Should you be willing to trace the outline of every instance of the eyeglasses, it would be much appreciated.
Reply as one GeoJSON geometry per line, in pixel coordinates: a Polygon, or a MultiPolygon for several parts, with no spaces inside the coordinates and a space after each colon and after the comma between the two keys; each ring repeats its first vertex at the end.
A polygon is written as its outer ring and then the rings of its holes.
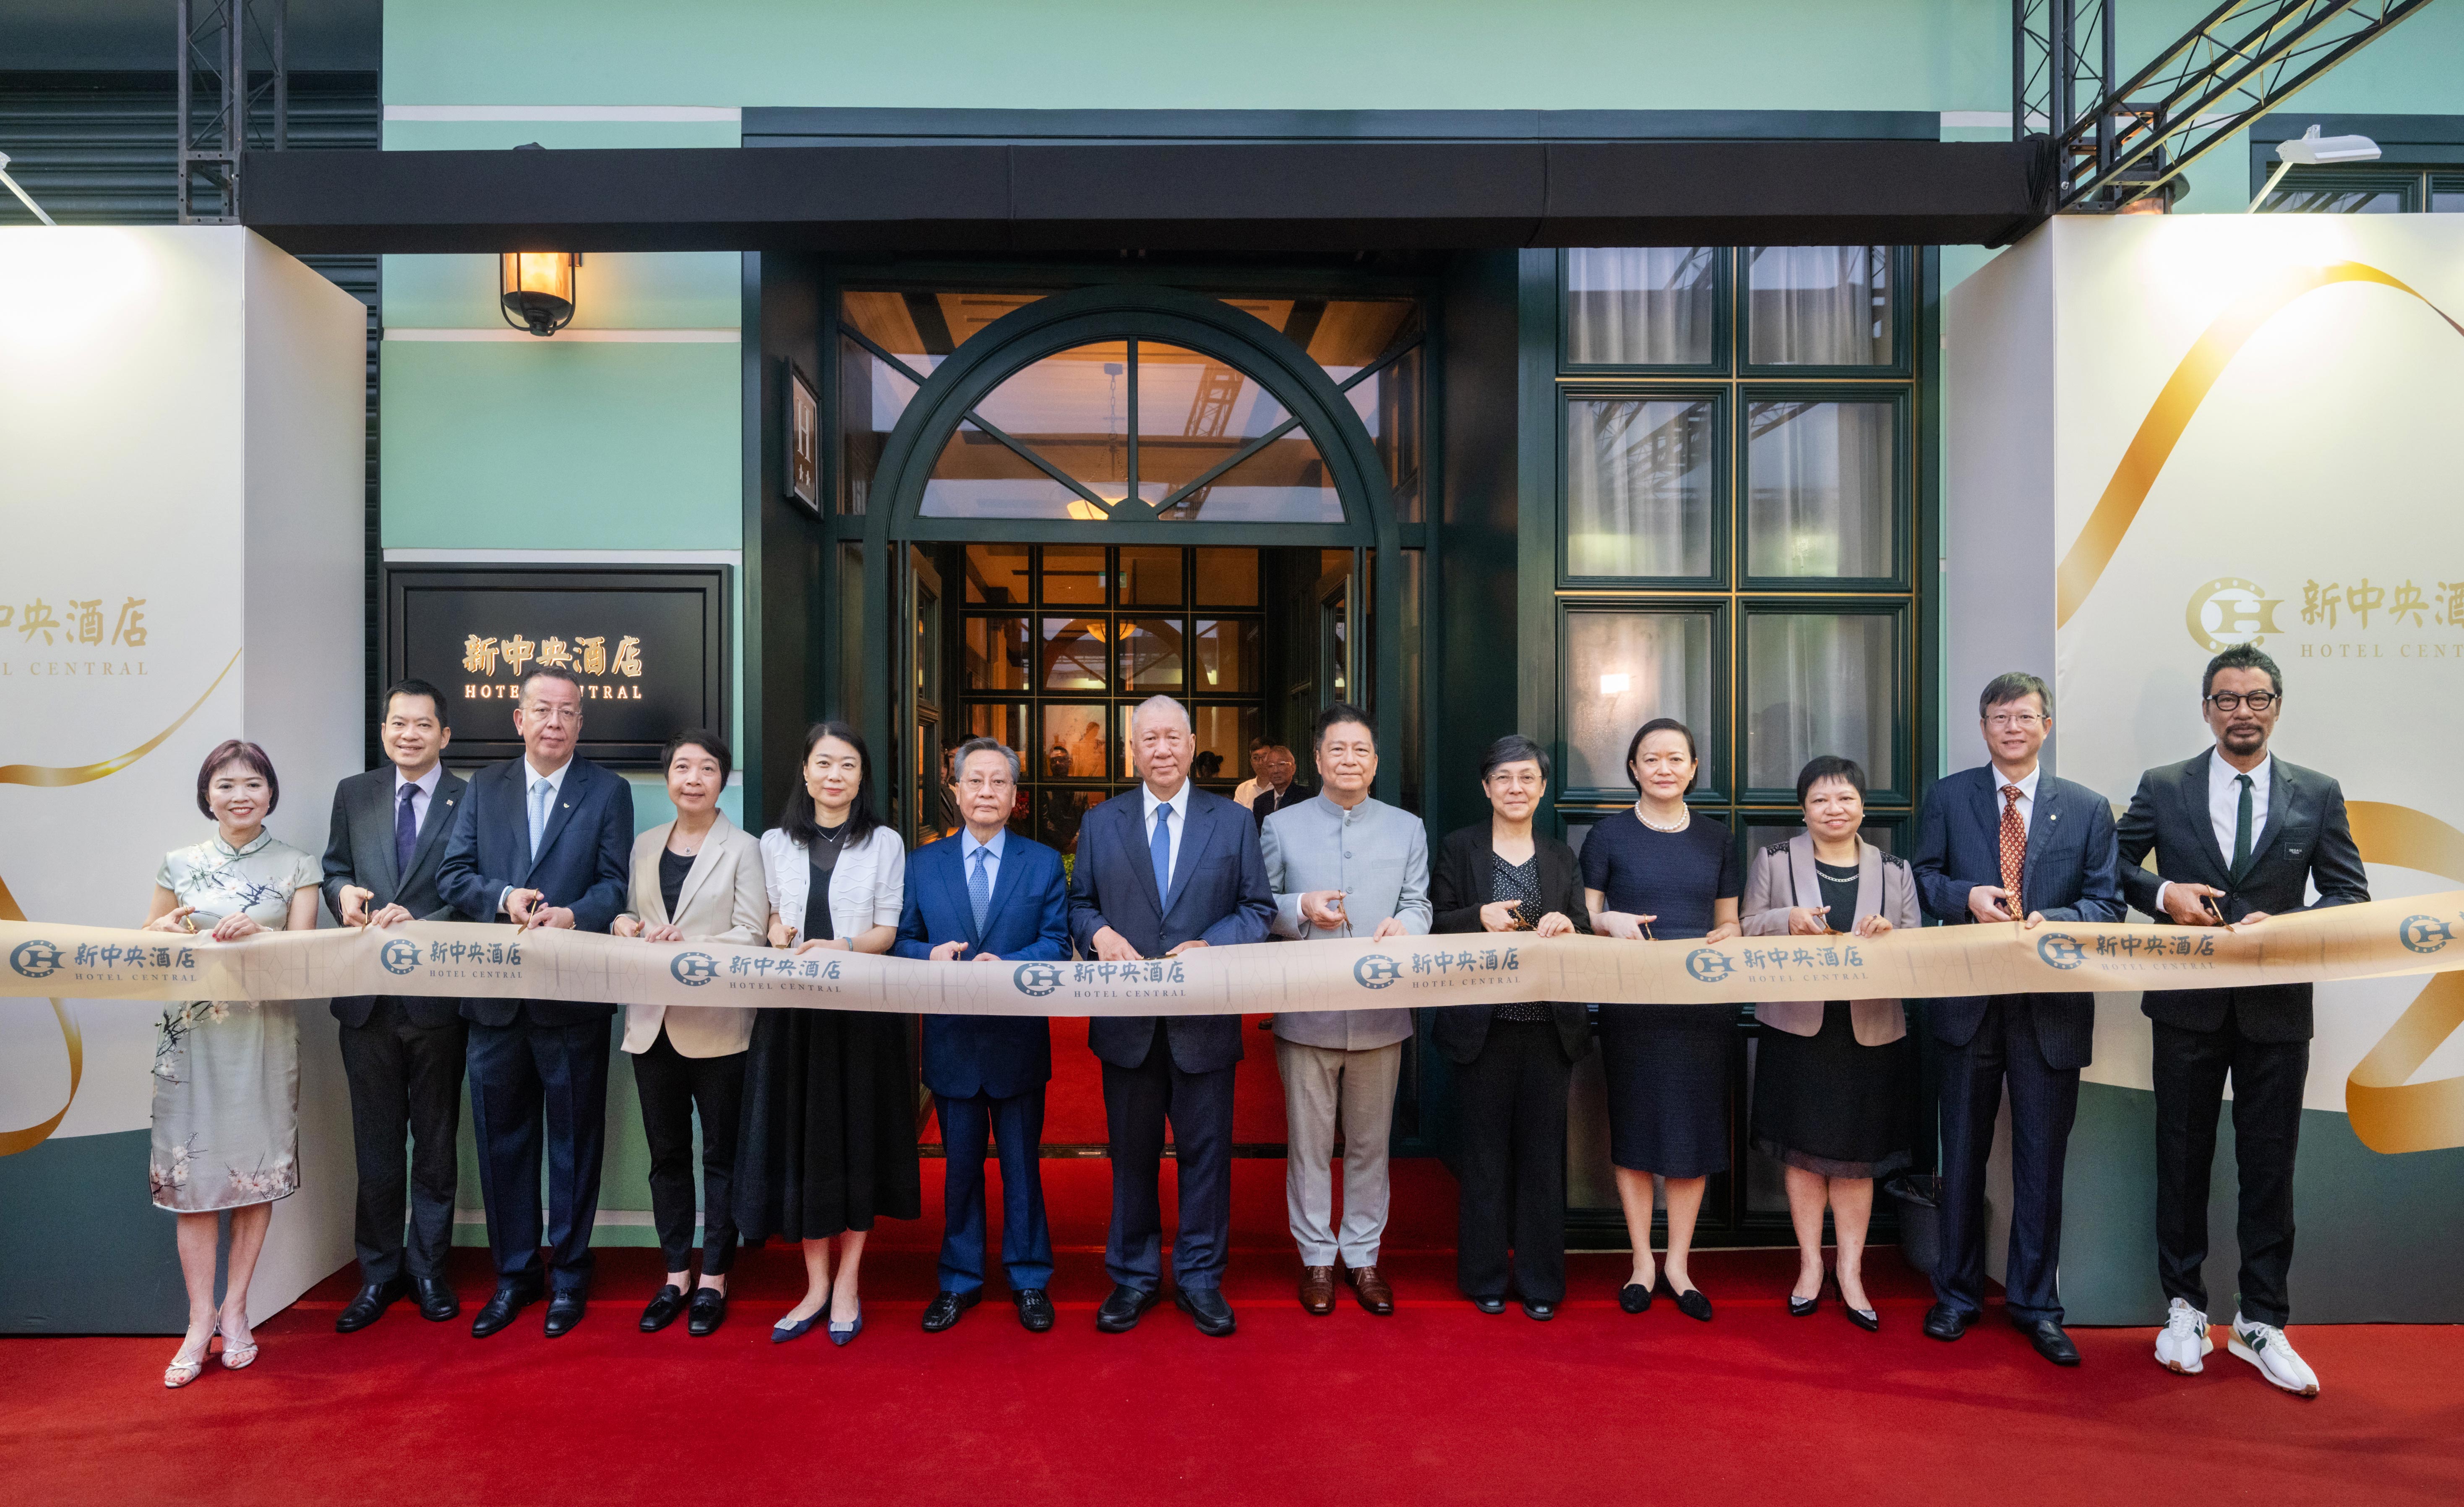
{"type": "Polygon", "coordinates": [[[2021,729],[2032,728],[2040,724],[2044,720],[2040,714],[2030,712],[1997,713],[1986,718],[1987,725],[1996,730],[2021,729]]]}
{"type": "Polygon", "coordinates": [[[2203,698],[2220,712],[2230,714],[2246,706],[2253,712],[2265,713],[2281,699],[2280,696],[2265,692],[2255,692],[2244,695],[2230,693],[2210,694],[2203,698]]]}

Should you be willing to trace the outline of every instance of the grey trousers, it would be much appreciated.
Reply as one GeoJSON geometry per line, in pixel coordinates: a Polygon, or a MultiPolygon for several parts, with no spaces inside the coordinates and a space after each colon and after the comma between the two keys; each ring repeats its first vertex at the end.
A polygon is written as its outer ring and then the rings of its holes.
{"type": "Polygon", "coordinates": [[[1287,1195],[1290,1228],[1305,1266],[1345,1265],[1353,1268],[1375,1265],[1389,1211],[1388,1144],[1403,1043],[1359,1051],[1314,1047],[1276,1038],[1276,1055],[1285,1089],[1287,1128],[1287,1195]],[[1340,1237],[1332,1227],[1331,1164],[1338,1120],[1343,1147],[1344,1212],[1340,1237]]]}

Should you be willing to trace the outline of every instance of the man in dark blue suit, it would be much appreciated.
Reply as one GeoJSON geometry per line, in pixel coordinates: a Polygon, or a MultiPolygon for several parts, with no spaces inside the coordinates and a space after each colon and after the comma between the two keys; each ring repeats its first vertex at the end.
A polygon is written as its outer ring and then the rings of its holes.
{"type": "MultiPolygon", "coordinates": [[[[1985,1269],[1984,1186],[2005,1080],[2012,1102],[2013,1207],[2005,1286],[2008,1316],[2049,1362],[2076,1366],[2079,1353],[2062,1328],[2057,1274],[2064,1165],[2081,1070],[2092,1059],[2094,996],[2080,991],[1941,999],[1928,1011],[1944,1056],[1940,1114],[1945,1189],[1934,1303],[1923,1327],[1932,1339],[1956,1341],[1982,1313],[1985,1269]]],[[[2107,922],[2123,920],[2114,820],[2101,795],[2042,771],[2038,756],[2052,724],[2050,690],[2035,676],[2010,672],[1991,681],[1980,698],[1981,727],[1991,763],[1945,777],[1926,797],[1913,865],[1925,911],[1947,923],[2005,923],[2033,928],[2047,920],[2107,922]]]]}
{"type": "MultiPolygon", "coordinates": [[[[474,1338],[496,1334],[529,1303],[548,1296],[547,1336],[568,1333],[584,1314],[602,1163],[612,1004],[470,997],[461,1007],[469,1021],[468,1077],[496,1289],[473,1321],[474,1338]],[[541,1273],[540,1171],[542,1119],[548,1161],[550,1261],[541,1273]]],[[[444,898],[465,920],[605,932],[626,904],[634,822],[630,788],[621,777],[575,755],[583,717],[578,680],[564,669],[539,666],[522,677],[515,721],[526,756],[484,768],[472,778],[449,839],[437,884],[444,898]]]]}
{"type": "MultiPolygon", "coordinates": [[[[922,1078],[934,1094],[945,1149],[945,1233],[939,1264],[939,1291],[922,1317],[927,1333],[944,1332],[979,1300],[984,1282],[986,1215],[982,1167],[988,1134],[998,1141],[1004,1206],[1003,1267],[1021,1323],[1032,1333],[1050,1330],[1055,1317],[1046,1290],[1054,1268],[1038,1160],[1050,1059],[1049,1021],[1042,1017],[925,1014],[922,1021],[922,1078]]],[[[956,749],[953,801],[964,825],[960,833],[921,847],[908,859],[903,916],[892,950],[897,956],[936,961],[1021,962],[1060,960],[1068,957],[1067,895],[1061,856],[1055,850],[1006,831],[1018,789],[1019,756],[995,739],[978,737],[956,749]]]]}
{"type": "MultiPolygon", "coordinates": [[[[1170,1121],[1177,1162],[1178,1225],[1174,1259],[1175,1301],[1207,1336],[1229,1336],[1236,1320],[1220,1289],[1230,1235],[1230,1167],[1234,1075],[1243,1052],[1239,1015],[1096,1017],[1089,1024],[1089,1046],[1102,1061],[1114,1198],[1105,1262],[1116,1287],[1096,1313],[1099,1331],[1124,1333],[1158,1299],[1161,1280],[1161,1218],[1157,1183],[1166,1120],[1170,1121]]],[[[1255,824],[1241,807],[1188,783],[1196,743],[1185,708],[1160,695],[1141,704],[1131,718],[1132,756],[1142,785],[1090,809],[1080,828],[1070,898],[1070,931],[1080,952],[1111,963],[1175,956],[1198,947],[1263,942],[1275,912],[1255,824]]]]}

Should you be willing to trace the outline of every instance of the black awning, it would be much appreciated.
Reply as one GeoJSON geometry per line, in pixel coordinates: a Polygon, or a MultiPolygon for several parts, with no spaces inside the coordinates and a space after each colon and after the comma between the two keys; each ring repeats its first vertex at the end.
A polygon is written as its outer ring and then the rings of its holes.
{"type": "Polygon", "coordinates": [[[528,248],[587,251],[808,250],[855,254],[1108,253],[1117,250],[1302,252],[1720,244],[2004,244],[2043,218],[2032,144],[1906,140],[1521,140],[878,142],[707,149],[256,152],[241,167],[243,222],[292,253],[474,253],[528,248]]]}

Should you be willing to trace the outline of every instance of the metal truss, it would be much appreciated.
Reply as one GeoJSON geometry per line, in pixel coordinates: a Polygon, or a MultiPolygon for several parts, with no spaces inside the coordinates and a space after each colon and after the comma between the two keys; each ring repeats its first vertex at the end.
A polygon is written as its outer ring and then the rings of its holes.
{"type": "Polygon", "coordinates": [[[239,164],[245,150],[287,147],[288,75],[286,52],[287,0],[178,0],[177,130],[178,134],[177,209],[180,223],[232,224],[239,220],[239,164]]]}
{"type": "Polygon", "coordinates": [[[2202,156],[2431,0],[2227,0],[2127,79],[2120,79],[2115,55],[2115,0],[2013,0],[2013,135],[2019,139],[2040,134],[2051,138],[2055,207],[2063,211],[2113,211],[2160,190],[2202,156]]]}

